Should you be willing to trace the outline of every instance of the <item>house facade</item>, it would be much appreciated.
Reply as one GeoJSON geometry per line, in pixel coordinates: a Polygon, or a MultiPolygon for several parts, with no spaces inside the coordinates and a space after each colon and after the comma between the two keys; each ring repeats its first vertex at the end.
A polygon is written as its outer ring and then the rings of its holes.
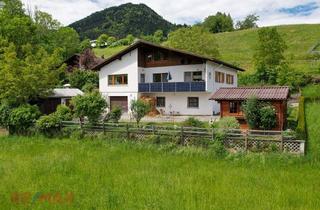
{"type": "Polygon", "coordinates": [[[142,97],[149,97],[155,100],[156,109],[161,113],[165,115],[175,114],[176,115],[211,115],[220,112],[220,107],[217,102],[209,100],[211,93],[222,87],[237,87],[237,72],[244,70],[229,64],[218,60],[205,57],[186,52],[157,45],[144,41],[138,41],[94,68],[99,71],[99,90],[106,99],[111,107],[120,106],[125,112],[129,109],[131,101],[142,97]]]}
{"type": "Polygon", "coordinates": [[[272,87],[249,87],[227,88],[221,88],[212,95],[209,99],[219,102],[221,111],[220,113],[220,117],[225,117],[230,116],[234,117],[238,120],[241,129],[247,129],[249,128],[247,123],[243,112],[241,108],[242,103],[246,100],[251,97],[256,97],[258,100],[270,103],[273,107],[275,111],[276,115],[276,127],[272,128],[275,130],[284,130],[286,125],[287,113],[287,102],[289,95],[289,87],[283,86],[274,86],[272,87]]]}

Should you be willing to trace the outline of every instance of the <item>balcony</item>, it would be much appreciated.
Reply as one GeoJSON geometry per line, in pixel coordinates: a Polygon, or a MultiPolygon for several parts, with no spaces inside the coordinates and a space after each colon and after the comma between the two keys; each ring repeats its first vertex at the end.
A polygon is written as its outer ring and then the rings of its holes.
{"type": "Polygon", "coordinates": [[[202,82],[171,82],[147,83],[139,83],[138,90],[140,92],[201,92],[205,91],[206,87],[204,86],[206,86],[204,81],[200,81],[202,82]]]}

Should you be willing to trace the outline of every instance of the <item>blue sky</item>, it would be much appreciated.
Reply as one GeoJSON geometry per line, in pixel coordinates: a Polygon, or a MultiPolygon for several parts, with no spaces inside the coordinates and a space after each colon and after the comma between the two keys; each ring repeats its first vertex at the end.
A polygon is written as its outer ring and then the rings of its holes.
{"type": "Polygon", "coordinates": [[[209,15],[214,14],[218,11],[229,13],[236,21],[243,19],[247,14],[255,13],[260,16],[259,25],[263,26],[285,24],[316,23],[320,23],[320,0],[234,0],[177,0],[179,1],[168,0],[87,0],[22,0],[24,4],[33,9],[36,5],[39,9],[51,14],[57,19],[65,25],[67,25],[75,21],[85,17],[96,11],[102,10],[107,7],[114,6],[129,2],[136,3],[144,3],[153,9],[166,19],[174,23],[182,23],[192,24],[201,21],[209,15]]]}

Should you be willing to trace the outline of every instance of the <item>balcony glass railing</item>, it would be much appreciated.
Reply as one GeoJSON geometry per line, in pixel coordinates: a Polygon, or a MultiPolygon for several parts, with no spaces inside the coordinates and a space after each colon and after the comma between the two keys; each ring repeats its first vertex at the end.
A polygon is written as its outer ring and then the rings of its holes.
{"type": "Polygon", "coordinates": [[[205,82],[203,81],[199,81],[201,82],[167,82],[161,83],[163,82],[157,83],[139,83],[139,87],[138,88],[139,92],[198,92],[205,91],[205,82]]]}

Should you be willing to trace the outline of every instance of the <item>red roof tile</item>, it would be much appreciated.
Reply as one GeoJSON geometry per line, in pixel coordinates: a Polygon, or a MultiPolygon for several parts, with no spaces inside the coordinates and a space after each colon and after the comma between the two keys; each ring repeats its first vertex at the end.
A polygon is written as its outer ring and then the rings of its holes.
{"type": "Polygon", "coordinates": [[[275,86],[273,87],[243,87],[225,88],[221,88],[214,93],[213,94],[210,98],[210,100],[245,100],[253,96],[257,97],[258,99],[265,100],[286,100],[289,96],[289,88],[286,86],[275,86]]]}

